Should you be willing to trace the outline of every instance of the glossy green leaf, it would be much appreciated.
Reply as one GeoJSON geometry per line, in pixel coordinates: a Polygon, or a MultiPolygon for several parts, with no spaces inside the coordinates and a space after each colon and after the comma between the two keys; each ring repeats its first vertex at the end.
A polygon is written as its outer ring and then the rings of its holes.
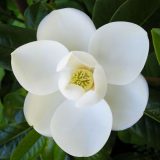
{"type": "Polygon", "coordinates": [[[84,6],[80,3],[78,1],[72,0],[55,0],[54,2],[56,9],[65,8],[74,8],[84,11],[84,6]]]}
{"type": "Polygon", "coordinates": [[[14,92],[11,92],[4,97],[3,102],[4,108],[4,112],[7,119],[8,117],[8,120],[12,122],[15,121],[18,123],[19,122],[23,121],[24,118],[23,117],[22,108],[23,110],[22,106],[23,108],[24,100],[26,95],[26,91],[25,90],[21,88],[14,92]]]}
{"type": "MultiPolygon", "coordinates": [[[[1,133],[1,129],[3,129],[6,125],[7,124],[7,120],[4,114],[4,107],[1,101],[0,101],[0,133],[1,133]]],[[[0,138],[0,141],[1,141],[1,138],[0,138]]],[[[1,137],[1,136],[0,137],[1,137]]]]}
{"type": "Polygon", "coordinates": [[[73,157],[69,155],[66,155],[64,160],[73,160],[73,157]]]}
{"type": "Polygon", "coordinates": [[[97,28],[98,28],[105,24],[109,22],[112,16],[120,5],[126,1],[127,0],[96,0],[93,11],[93,21],[97,28]]]}
{"type": "Polygon", "coordinates": [[[1,83],[5,75],[5,70],[4,69],[0,67],[0,90],[1,88],[1,83]]]}
{"type": "Polygon", "coordinates": [[[34,31],[17,27],[10,26],[3,24],[0,23],[0,67],[10,70],[11,70],[11,68],[10,64],[11,58],[10,56],[11,52],[19,46],[32,41],[36,40],[35,33],[34,31]]]}
{"type": "Polygon", "coordinates": [[[147,61],[143,70],[143,75],[146,77],[160,77],[160,66],[159,66],[157,61],[156,58],[155,53],[150,53],[148,56],[147,61]]]}
{"type": "Polygon", "coordinates": [[[11,160],[30,160],[37,156],[42,151],[46,144],[46,140],[45,137],[42,136],[37,133],[37,132],[33,130],[29,132],[22,140],[18,145],[16,149],[14,151],[11,157],[11,160]]]}
{"type": "MultiPolygon", "coordinates": [[[[160,13],[159,15],[160,11],[160,8],[154,13],[153,14],[143,25],[143,29],[144,27],[145,29],[149,34],[150,37],[150,33],[153,28],[154,27],[158,27],[159,25],[160,13]]],[[[150,47],[153,52],[152,47],[152,43],[150,43],[150,47]]]]}
{"type": "Polygon", "coordinates": [[[48,7],[50,6],[46,4],[48,3],[39,2],[37,3],[35,3],[27,8],[24,14],[25,20],[25,22],[27,26],[28,27],[32,29],[36,29],[38,26],[41,20],[51,11],[52,11],[52,8],[48,7]]]}
{"type": "Polygon", "coordinates": [[[126,153],[116,156],[115,156],[113,160],[160,160],[160,153],[154,153],[156,152],[149,153],[145,152],[147,153],[143,153],[129,152],[131,153],[126,153]]]}
{"type": "Polygon", "coordinates": [[[148,104],[148,105],[145,111],[145,115],[151,118],[159,123],[160,126],[160,90],[151,89],[150,87],[150,96],[149,94],[150,98],[148,104]]]}
{"type": "Polygon", "coordinates": [[[30,128],[27,124],[28,123],[22,123],[18,124],[10,124],[5,128],[0,130],[0,145],[7,143],[13,140],[14,139],[15,139],[19,136],[23,134],[30,128]]]}
{"type": "Polygon", "coordinates": [[[0,68],[0,80],[1,82],[5,75],[5,72],[3,68],[0,68]]]}
{"type": "Polygon", "coordinates": [[[144,116],[139,122],[132,127],[126,130],[122,131],[121,131],[118,133],[119,137],[123,142],[128,143],[140,145],[146,145],[150,147],[153,147],[157,149],[160,149],[160,135],[159,137],[160,130],[160,126],[158,122],[147,116],[144,116]]]}
{"type": "Polygon", "coordinates": [[[50,160],[54,159],[54,144],[55,144],[52,138],[46,138],[46,144],[42,152],[41,151],[41,156],[43,160],[50,160]]]}
{"type": "Polygon", "coordinates": [[[53,138],[46,138],[46,144],[42,152],[41,153],[41,159],[44,160],[53,160],[51,159],[56,160],[70,160],[69,156],[54,142],[53,138]]]}
{"type": "Polygon", "coordinates": [[[82,0],[82,1],[90,14],[92,15],[92,10],[93,12],[94,5],[96,1],[97,0],[82,0]]]}
{"type": "Polygon", "coordinates": [[[110,22],[111,21],[127,21],[132,22],[137,24],[142,25],[159,9],[160,5],[160,1],[158,0],[127,0],[118,8],[111,18],[110,22]]]}
{"type": "Polygon", "coordinates": [[[157,59],[160,65],[160,29],[156,28],[155,28],[151,30],[152,35],[152,39],[155,51],[157,58],[157,59]]]}
{"type": "Polygon", "coordinates": [[[54,146],[54,159],[59,160],[64,160],[66,156],[66,154],[56,143],[54,146]]]}
{"type": "Polygon", "coordinates": [[[2,128],[4,129],[0,129],[0,159],[2,160],[6,159],[4,160],[9,160],[11,155],[11,154],[16,147],[17,145],[25,135],[30,129],[28,125],[25,123],[15,124],[17,123],[11,124],[7,124],[6,122],[6,125],[2,128]]]}
{"type": "Polygon", "coordinates": [[[153,87],[160,87],[160,67],[157,60],[156,59],[155,53],[150,53],[148,57],[147,61],[143,70],[142,73],[145,77],[149,85],[153,87]]]}
{"type": "Polygon", "coordinates": [[[12,107],[13,108],[18,108],[18,109],[22,108],[24,101],[25,97],[27,93],[23,88],[18,89],[17,91],[13,92],[11,92],[4,97],[4,104],[7,109],[7,107],[10,108],[12,107]]]}
{"type": "Polygon", "coordinates": [[[11,154],[21,140],[24,136],[24,135],[24,134],[17,137],[11,141],[7,143],[3,144],[5,145],[0,145],[0,159],[3,160],[10,160],[10,158],[11,154]]]}

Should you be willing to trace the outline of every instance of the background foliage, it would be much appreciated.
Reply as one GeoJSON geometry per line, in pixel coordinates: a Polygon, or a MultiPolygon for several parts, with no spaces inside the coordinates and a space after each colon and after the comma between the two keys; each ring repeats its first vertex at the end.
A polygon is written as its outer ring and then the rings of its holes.
{"type": "Polygon", "coordinates": [[[83,160],[160,160],[160,65],[160,14],[160,0],[1,0],[0,3],[0,160],[83,160]],[[80,9],[91,17],[97,28],[109,22],[116,21],[129,21],[140,25],[147,30],[150,40],[150,52],[143,73],[148,82],[150,89],[150,95],[148,105],[143,116],[137,124],[126,130],[118,132],[112,132],[109,140],[102,150],[94,156],[87,158],[76,158],[66,154],[56,145],[52,139],[41,136],[30,127],[29,127],[24,118],[22,110],[24,99],[26,95],[26,91],[17,83],[12,73],[10,65],[10,53],[19,46],[28,42],[36,40],[36,28],[43,17],[54,9],[64,8],[69,7],[80,9]]]}

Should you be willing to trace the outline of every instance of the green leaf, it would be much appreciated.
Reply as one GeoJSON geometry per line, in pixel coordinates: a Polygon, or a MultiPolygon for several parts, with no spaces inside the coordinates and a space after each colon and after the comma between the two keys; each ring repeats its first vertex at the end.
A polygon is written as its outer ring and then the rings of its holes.
{"type": "Polygon", "coordinates": [[[10,156],[13,151],[16,147],[17,145],[20,141],[30,129],[28,125],[26,124],[28,123],[21,123],[19,124],[10,124],[6,126],[6,128],[1,129],[0,132],[0,159],[5,159],[9,160],[10,158],[10,156]]]}
{"type": "Polygon", "coordinates": [[[27,93],[23,88],[18,89],[17,91],[8,93],[4,98],[3,102],[4,100],[4,106],[7,108],[11,108],[11,107],[15,109],[15,108],[20,109],[22,108],[24,101],[25,97],[27,93]]]}
{"type": "Polygon", "coordinates": [[[56,143],[54,146],[54,158],[52,159],[60,160],[64,160],[66,156],[66,154],[56,143]]]}
{"type": "MultiPolygon", "coordinates": [[[[4,128],[6,125],[7,124],[7,121],[5,115],[4,115],[4,106],[2,104],[0,100],[0,133],[2,128],[4,128]]],[[[0,141],[1,141],[1,138],[0,138],[0,141]]],[[[1,137],[1,136],[0,137],[1,137]]]]}
{"type": "Polygon", "coordinates": [[[52,138],[46,138],[46,144],[42,152],[41,151],[41,156],[43,160],[50,160],[54,159],[54,146],[55,144],[52,138]]]}
{"type": "Polygon", "coordinates": [[[37,2],[39,3],[36,3],[32,5],[27,8],[24,14],[26,26],[32,29],[37,29],[38,26],[40,22],[52,9],[47,3],[37,2]]]}
{"type": "Polygon", "coordinates": [[[113,160],[160,160],[160,153],[153,153],[155,152],[149,153],[139,153],[133,152],[131,153],[126,153],[116,156],[115,156],[113,160]]]}
{"type": "Polygon", "coordinates": [[[53,159],[58,160],[69,160],[69,158],[67,154],[54,142],[53,138],[46,138],[46,144],[42,152],[41,153],[41,159],[44,160],[53,160],[51,159],[55,160],[53,159]]]}
{"type": "Polygon", "coordinates": [[[150,53],[148,56],[147,61],[144,68],[142,73],[143,73],[144,76],[148,78],[149,77],[160,77],[160,66],[159,66],[157,61],[156,58],[155,53],[150,53]]]}
{"type": "Polygon", "coordinates": [[[21,113],[24,102],[24,100],[26,95],[26,91],[22,88],[14,92],[11,92],[6,95],[3,100],[4,110],[5,116],[10,122],[14,122],[16,121],[18,123],[22,121],[23,121],[24,118],[23,117],[22,113],[21,113]]]}
{"type": "Polygon", "coordinates": [[[5,72],[3,68],[0,68],[0,80],[1,82],[4,76],[5,76],[5,72]]]}
{"type": "Polygon", "coordinates": [[[147,116],[143,116],[139,122],[132,127],[126,130],[122,131],[119,132],[118,135],[121,140],[126,143],[128,143],[140,145],[147,145],[148,147],[152,147],[156,149],[160,149],[160,137],[159,135],[160,131],[160,127],[159,123],[154,120],[151,118],[147,116]]]}
{"type": "Polygon", "coordinates": [[[97,28],[98,28],[105,24],[109,22],[112,16],[119,6],[127,0],[96,0],[96,2],[94,6],[93,13],[93,21],[97,28]]]}
{"type": "Polygon", "coordinates": [[[142,73],[146,78],[147,81],[150,86],[155,87],[160,87],[160,66],[158,65],[158,61],[156,59],[155,53],[150,53],[148,57],[147,61],[144,68],[143,69],[142,73]]]}
{"type": "Polygon", "coordinates": [[[11,70],[10,61],[11,63],[11,57],[10,55],[13,50],[22,45],[29,42],[36,40],[35,32],[31,30],[27,29],[25,29],[17,27],[10,26],[3,24],[0,23],[0,67],[10,70],[11,70]]]}
{"type": "Polygon", "coordinates": [[[17,148],[16,148],[11,156],[11,160],[30,160],[37,156],[42,151],[46,144],[46,140],[45,137],[42,136],[37,133],[36,131],[32,130],[22,139],[22,141],[18,144],[17,148]]]}
{"type": "Polygon", "coordinates": [[[5,70],[4,69],[0,67],[0,90],[1,88],[1,83],[5,75],[5,70]]]}
{"type": "Polygon", "coordinates": [[[156,28],[155,28],[151,30],[152,35],[152,39],[155,51],[157,58],[157,59],[160,65],[160,29],[156,28]]]}
{"type": "Polygon", "coordinates": [[[118,8],[111,18],[110,22],[111,21],[127,21],[132,22],[137,24],[142,25],[155,13],[160,6],[160,1],[158,0],[127,0],[118,8]]]}
{"type": "Polygon", "coordinates": [[[28,127],[27,123],[22,123],[18,124],[10,124],[5,128],[0,130],[0,145],[7,143],[10,141],[23,134],[29,129],[29,125],[28,127]]]}
{"type": "Polygon", "coordinates": [[[150,88],[150,98],[148,104],[148,105],[145,111],[145,115],[160,123],[160,91],[158,90],[153,89],[151,90],[150,88]]]}
{"type": "Polygon", "coordinates": [[[10,160],[10,156],[13,151],[16,147],[16,146],[24,136],[25,135],[21,135],[17,137],[15,138],[17,139],[13,139],[13,140],[9,142],[4,144],[5,145],[0,145],[0,159],[3,160],[10,160]]]}
{"type": "Polygon", "coordinates": [[[84,11],[84,8],[82,4],[77,1],[73,0],[56,0],[54,1],[56,9],[65,8],[74,8],[84,11]]]}
{"type": "Polygon", "coordinates": [[[82,0],[89,13],[92,15],[92,13],[94,6],[96,0],[82,0]]]}

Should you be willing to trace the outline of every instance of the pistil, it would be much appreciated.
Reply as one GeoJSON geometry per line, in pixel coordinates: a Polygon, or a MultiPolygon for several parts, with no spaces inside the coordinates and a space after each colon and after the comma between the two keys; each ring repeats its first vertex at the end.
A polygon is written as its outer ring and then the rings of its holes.
{"type": "Polygon", "coordinates": [[[72,75],[70,82],[72,84],[73,84],[77,85],[81,87],[86,91],[87,91],[93,88],[94,85],[93,72],[92,70],[85,68],[80,68],[76,70],[75,71],[72,75]]]}

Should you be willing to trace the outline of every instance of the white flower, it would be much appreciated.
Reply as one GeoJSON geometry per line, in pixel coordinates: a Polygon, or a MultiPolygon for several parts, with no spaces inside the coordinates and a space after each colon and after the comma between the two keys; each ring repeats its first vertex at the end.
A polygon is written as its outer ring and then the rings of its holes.
{"type": "Polygon", "coordinates": [[[88,16],[79,10],[67,8],[53,11],[42,20],[38,28],[37,35],[38,41],[26,44],[16,49],[12,54],[12,68],[15,75],[19,82],[25,89],[29,91],[24,104],[24,112],[27,122],[39,133],[46,136],[51,136],[62,149],[73,156],[82,157],[90,156],[98,152],[105,144],[110,134],[111,130],[123,130],[135,124],[142,116],[148,100],[148,86],[144,78],[140,73],[146,61],[149,48],[149,42],[147,34],[141,27],[135,24],[127,22],[115,22],[107,24],[97,30],[88,16]]]}

